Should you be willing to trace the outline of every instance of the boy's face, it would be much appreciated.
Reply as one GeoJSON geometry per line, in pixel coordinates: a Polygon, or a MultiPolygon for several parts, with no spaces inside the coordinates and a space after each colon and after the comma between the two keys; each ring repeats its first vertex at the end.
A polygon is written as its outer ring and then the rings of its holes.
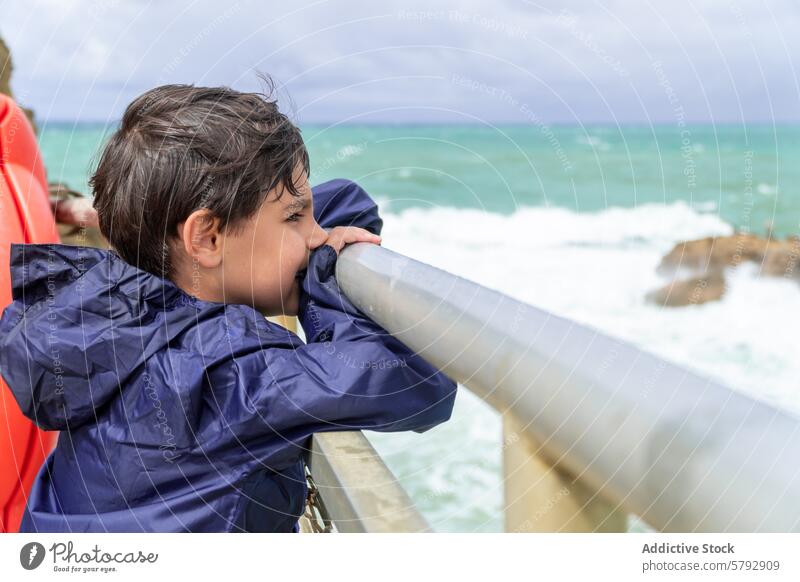
{"type": "Polygon", "coordinates": [[[328,237],[327,232],[319,226],[313,216],[313,202],[312,193],[305,173],[299,170],[295,175],[295,182],[302,197],[293,196],[281,186],[268,194],[261,208],[238,229],[224,234],[218,284],[223,296],[219,301],[251,305],[265,315],[296,315],[299,307],[300,280],[297,275],[307,267],[309,252],[324,244],[328,237]],[[277,200],[277,190],[283,190],[281,196],[277,200]]]}

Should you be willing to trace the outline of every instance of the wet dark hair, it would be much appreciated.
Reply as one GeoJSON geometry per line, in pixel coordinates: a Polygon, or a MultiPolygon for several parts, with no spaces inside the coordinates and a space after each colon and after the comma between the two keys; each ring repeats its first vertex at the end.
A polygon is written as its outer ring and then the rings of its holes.
{"type": "Polygon", "coordinates": [[[234,230],[258,211],[270,190],[281,185],[294,196],[301,195],[292,177],[299,164],[309,176],[309,157],[299,130],[278,108],[273,98],[274,84],[268,76],[259,75],[268,87],[264,93],[243,93],[227,87],[196,87],[192,85],[165,85],[151,89],[134,100],[126,109],[120,125],[105,146],[95,172],[90,180],[101,231],[118,254],[128,263],[162,277],[173,276],[174,262],[170,255],[171,241],[178,237],[177,225],[198,209],[206,208],[219,219],[221,231],[234,230]]]}

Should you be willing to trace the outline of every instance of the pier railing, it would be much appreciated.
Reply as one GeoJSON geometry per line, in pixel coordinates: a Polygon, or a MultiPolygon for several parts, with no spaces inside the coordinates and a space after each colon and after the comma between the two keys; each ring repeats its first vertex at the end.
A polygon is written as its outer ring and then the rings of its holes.
{"type": "MultiPolygon", "coordinates": [[[[337,279],[344,293],[365,313],[441,370],[491,404],[504,418],[503,447],[506,531],[625,531],[629,513],[660,531],[792,532],[800,530],[800,421],[786,412],[573,321],[559,317],[462,278],[375,245],[357,244],[344,248],[337,263],[337,279]]],[[[360,438],[333,434],[314,437],[318,459],[311,464],[313,478],[340,484],[321,494],[329,506],[355,483],[360,494],[371,481],[380,486],[393,480],[390,473],[376,474],[365,464],[342,464],[341,458],[332,461],[327,439],[360,438]]],[[[349,498],[345,521],[357,522],[359,506],[374,523],[381,503],[366,505],[349,498]]],[[[410,517],[409,529],[427,529],[420,517],[410,517]]],[[[402,494],[398,505],[410,516],[415,513],[402,494]]],[[[390,514],[399,506],[389,504],[390,514]]]]}

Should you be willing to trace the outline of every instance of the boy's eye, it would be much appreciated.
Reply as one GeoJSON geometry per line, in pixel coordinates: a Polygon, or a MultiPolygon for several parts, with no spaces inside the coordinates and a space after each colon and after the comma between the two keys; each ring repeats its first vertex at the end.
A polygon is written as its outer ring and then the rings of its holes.
{"type": "Polygon", "coordinates": [[[299,218],[303,217],[303,214],[299,213],[294,213],[287,217],[287,221],[292,222],[297,222],[299,218]]]}

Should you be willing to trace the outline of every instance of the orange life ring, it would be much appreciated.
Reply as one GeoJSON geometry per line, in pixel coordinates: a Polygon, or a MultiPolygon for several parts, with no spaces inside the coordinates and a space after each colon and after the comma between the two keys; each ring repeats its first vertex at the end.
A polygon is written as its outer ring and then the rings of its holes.
{"type": "MultiPolygon", "coordinates": [[[[60,242],[49,201],[46,174],[33,130],[24,113],[11,98],[0,94],[0,310],[12,301],[9,276],[10,244],[60,242]]],[[[41,431],[21,413],[8,387],[0,378],[0,531],[14,532],[18,530],[32,483],[43,462],[55,445],[58,433],[41,431]]]]}

